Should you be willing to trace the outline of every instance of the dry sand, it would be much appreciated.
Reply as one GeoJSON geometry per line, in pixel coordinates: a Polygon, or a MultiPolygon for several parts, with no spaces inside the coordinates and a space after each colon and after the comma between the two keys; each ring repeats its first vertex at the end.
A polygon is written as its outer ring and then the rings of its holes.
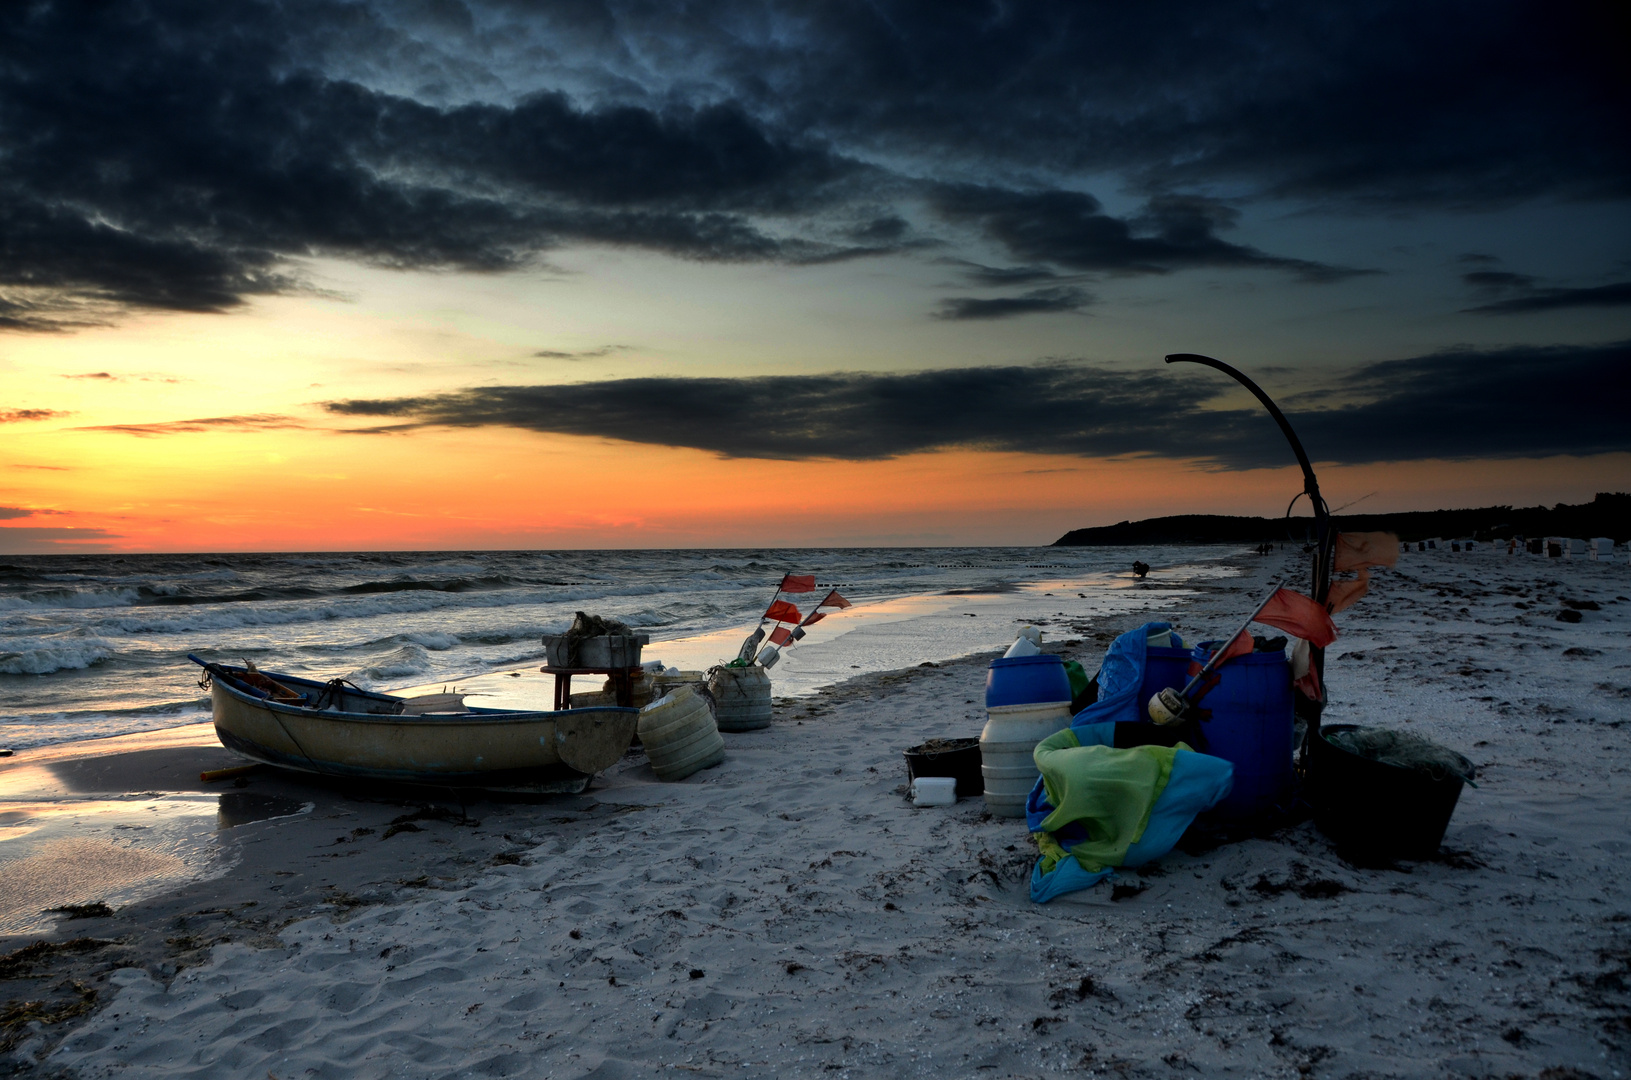
{"type": "MultiPolygon", "coordinates": [[[[987,818],[979,800],[920,810],[905,801],[900,750],[926,737],[979,732],[985,657],[860,679],[778,708],[772,729],[727,736],[728,761],[681,784],[661,784],[634,752],[585,795],[535,804],[453,804],[382,790],[361,795],[263,771],[240,793],[313,803],[309,813],[229,829],[230,872],[97,918],[63,922],[50,940],[105,940],[0,967],[5,997],[38,999],[60,1022],[23,1024],[7,1063],[26,1074],[86,1077],[819,1076],[1011,1077],[1068,1072],[1098,1076],[1615,1077],[1631,1071],[1631,909],[1624,855],[1630,849],[1631,567],[1601,563],[1451,554],[1408,556],[1339,621],[1344,635],[1331,652],[1329,721],[1400,725],[1466,752],[1480,767],[1479,788],[1464,792],[1440,859],[1373,869],[1346,864],[1309,822],[1213,849],[1193,844],[1141,872],[1042,907],[1026,898],[1033,851],[1021,822],[987,818]],[[1577,625],[1556,620],[1563,599],[1596,601],[1577,625]]],[[[1172,617],[1192,639],[1228,630],[1272,572],[1305,577],[1298,555],[1248,563],[1241,577],[1202,586],[1172,617]]],[[[1143,620],[1131,614],[1100,624],[1046,628],[1092,668],[1111,634],[1143,620]]]]}

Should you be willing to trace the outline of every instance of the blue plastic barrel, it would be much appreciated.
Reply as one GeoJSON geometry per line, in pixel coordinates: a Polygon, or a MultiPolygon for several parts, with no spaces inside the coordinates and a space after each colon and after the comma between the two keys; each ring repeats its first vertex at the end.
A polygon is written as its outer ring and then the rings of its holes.
{"type": "Polygon", "coordinates": [[[1072,699],[1069,681],[1062,657],[1052,654],[995,659],[990,663],[986,685],[986,708],[1013,705],[1068,701],[1072,699]]]}
{"type": "Polygon", "coordinates": [[[1137,701],[1140,721],[1148,718],[1146,711],[1149,700],[1163,689],[1172,688],[1181,690],[1188,680],[1188,670],[1193,660],[1192,651],[1186,648],[1178,648],[1149,646],[1147,650],[1144,674],[1137,701]]]}
{"type": "MultiPolygon", "coordinates": [[[[1217,670],[1218,682],[1199,704],[1212,712],[1211,719],[1200,725],[1207,741],[1207,752],[1230,761],[1235,771],[1233,791],[1214,811],[1223,818],[1249,818],[1288,804],[1293,781],[1294,727],[1293,698],[1289,662],[1282,650],[1241,655],[1228,661],[1217,670]]],[[[1202,642],[1195,650],[1192,658],[1204,663],[1220,642],[1202,642]]]]}

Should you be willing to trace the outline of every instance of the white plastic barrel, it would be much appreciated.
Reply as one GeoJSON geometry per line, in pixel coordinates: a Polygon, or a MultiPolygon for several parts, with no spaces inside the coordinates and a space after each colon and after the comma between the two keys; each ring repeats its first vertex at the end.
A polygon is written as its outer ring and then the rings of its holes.
{"type": "Polygon", "coordinates": [[[1069,701],[988,707],[988,720],[980,739],[984,796],[988,812],[997,817],[1023,817],[1027,798],[1039,774],[1032,755],[1036,744],[1070,724],[1071,717],[1069,701]]]}
{"type": "Polygon", "coordinates": [[[720,731],[739,732],[769,727],[772,718],[771,683],[768,673],[760,666],[751,665],[744,667],[719,666],[710,672],[708,687],[716,702],[715,716],[720,731]]]}
{"type": "Polygon", "coordinates": [[[637,724],[637,733],[656,774],[664,781],[677,781],[724,760],[725,747],[707,703],[690,685],[679,688],[642,709],[637,724]]]}

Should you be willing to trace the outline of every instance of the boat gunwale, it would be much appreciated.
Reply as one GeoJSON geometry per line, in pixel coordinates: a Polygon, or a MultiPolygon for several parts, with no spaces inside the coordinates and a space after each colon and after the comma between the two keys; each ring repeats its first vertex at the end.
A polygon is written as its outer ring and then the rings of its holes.
{"type": "MultiPolygon", "coordinates": [[[[473,708],[457,712],[410,714],[384,714],[353,712],[293,705],[249,694],[227,680],[216,678],[215,682],[221,689],[247,705],[263,708],[292,718],[377,724],[445,725],[464,728],[474,723],[487,724],[552,722],[570,712],[579,715],[593,711],[639,713],[639,709],[622,706],[598,705],[570,710],[513,710],[473,708]]],[[[262,670],[262,675],[284,684],[300,684],[313,689],[322,690],[328,684],[296,676],[289,676],[262,670]]],[[[380,701],[403,702],[411,699],[370,690],[348,690],[380,701]]],[[[240,672],[247,674],[246,669],[217,665],[230,674],[240,672]]]]}

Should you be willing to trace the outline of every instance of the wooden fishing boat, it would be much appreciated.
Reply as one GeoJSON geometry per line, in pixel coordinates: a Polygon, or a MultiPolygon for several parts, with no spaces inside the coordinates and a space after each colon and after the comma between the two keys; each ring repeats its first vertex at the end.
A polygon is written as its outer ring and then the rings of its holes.
{"type": "Polygon", "coordinates": [[[206,669],[216,733],[224,747],[258,762],[320,775],[523,792],[572,792],[585,790],[594,775],[615,763],[631,745],[638,717],[637,709],[609,706],[553,711],[522,711],[464,706],[461,694],[440,694],[408,698],[361,689],[339,678],[325,682],[205,661],[189,654],[189,658],[206,669]]]}

